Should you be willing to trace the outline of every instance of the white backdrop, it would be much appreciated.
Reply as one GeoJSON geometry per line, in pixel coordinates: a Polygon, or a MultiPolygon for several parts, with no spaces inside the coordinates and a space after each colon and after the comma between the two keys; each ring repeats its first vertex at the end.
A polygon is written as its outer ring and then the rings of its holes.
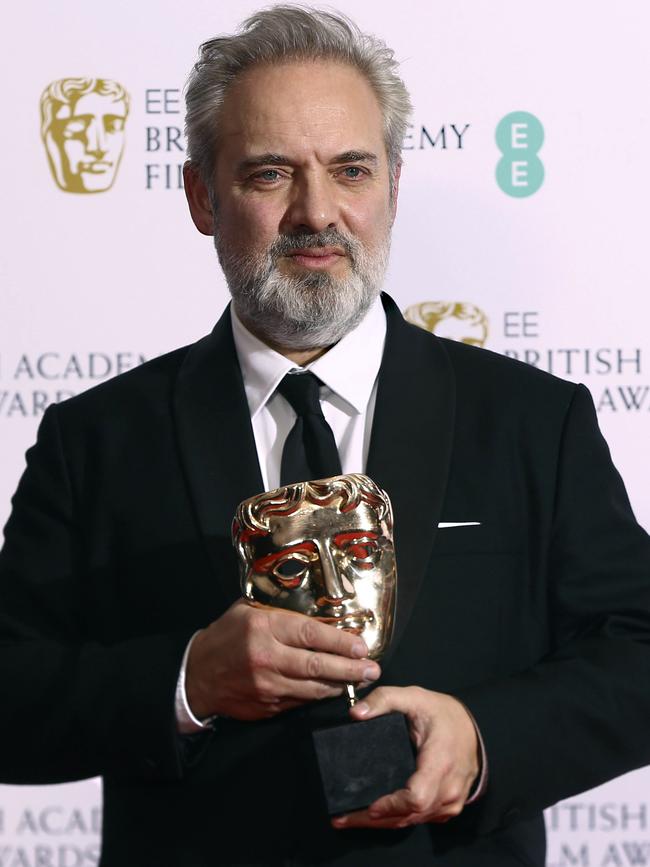
{"type": "MultiPolygon", "coordinates": [[[[489,322],[486,345],[590,386],[606,433],[641,524],[650,525],[650,463],[647,458],[650,425],[649,264],[647,252],[647,198],[650,188],[648,82],[650,8],[643,0],[559,2],[402,0],[399,6],[367,0],[340,0],[338,7],[394,46],[416,108],[405,146],[401,193],[387,288],[403,307],[427,301],[466,302],[480,307],[489,322]],[[512,112],[530,112],[543,128],[543,183],[532,151],[534,118],[527,129],[505,126],[511,142],[531,145],[506,155],[505,177],[530,185],[502,189],[497,182],[497,124],[512,112]]],[[[0,345],[0,520],[2,524],[44,406],[209,331],[228,296],[209,241],[193,229],[176,179],[183,155],[175,129],[182,127],[180,92],[200,40],[230,30],[257,4],[235,0],[170,2],[166,0],[115,1],[97,12],[78,0],[61,0],[56,4],[26,0],[14,6],[0,37],[6,120],[0,140],[5,205],[2,218],[0,345]],[[53,181],[40,131],[39,98],[47,84],[68,77],[99,77],[119,81],[131,96],[123,156],[111,189],[91,195],[62,191],[53,181]]],[[[59,787],[0,788],[0,867],[80,867],[97,863],[100,787],[93,781],[59,787]]],[[[650,864],[648,770],[634,773],[548,811],[549,866],[650,864]]]]}

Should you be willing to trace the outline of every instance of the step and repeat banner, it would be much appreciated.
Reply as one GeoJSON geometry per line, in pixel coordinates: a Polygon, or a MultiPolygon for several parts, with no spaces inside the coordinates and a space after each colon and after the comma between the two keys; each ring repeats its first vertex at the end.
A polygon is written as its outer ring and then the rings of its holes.
{"type": "MultiPolygon", "coordinates": [[[[588,386],[640,523],[650,527],[650,345],[650,261],[647,253],[650,119],[648,33],[650,10],[644,0],[551,2],[403,0],[398,9],[386,0],[341,0],[337,7],[394,47],[415,106],[404,147],[404,168],[387,287],[411,319],[436,332],[492,349],[588,386]]],[[[170,2],[117,0],[97,11],[76,0],[51,4],[27,0],[14,6],[1,35],[5,121],[0,142],[3,171],[0,344],[0,523],[8,516],[10,499],[44,408],[207,333],[228,300],[210,240],[195,232],[181,191],[184,153],[182,87],[201,40],[231,30],[257,5],[239,0],[170,2]]],[[[0,867],[88,867],[99,862],[102,785],[94,780],[51,787],[0,787],[0,867]]],[[[650,769],[637,772],[548,809],[549,867],[650,864],[650,769]]]]}

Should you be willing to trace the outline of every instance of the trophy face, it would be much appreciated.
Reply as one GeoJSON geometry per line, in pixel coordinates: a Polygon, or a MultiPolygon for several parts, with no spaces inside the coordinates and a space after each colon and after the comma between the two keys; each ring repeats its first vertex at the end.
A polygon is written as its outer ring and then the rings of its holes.
{"type": "Polygon", "coordinates": [[[277,607],[303,614],[362,636],[372,658],[380,657],[389,643],[393,626],[396,595],[396,568],[392,532],[392,515],[389,497],[366,476],[351,474],[313,482],[297,483],[252,497],[239,505],[233,525],[233,541],[239,555],[242,587],[245,598],[253,604],[277,607]]]}

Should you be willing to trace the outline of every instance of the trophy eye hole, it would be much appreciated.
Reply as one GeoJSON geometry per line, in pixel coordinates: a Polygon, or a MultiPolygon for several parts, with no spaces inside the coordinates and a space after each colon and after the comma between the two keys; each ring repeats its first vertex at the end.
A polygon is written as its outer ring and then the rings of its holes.
{"type": "Polygon", "coordinates": [[[110,115],[105,118],[104,123],[105,128],[106,132],[110,133],[121,132],[124,128],[124,122],[122,117],[110,115]]]}
{"type": "Polygon", "coordinates": [[[349,554],[356,559],[367,559],[370,555],[370,546],[366,544],[356,544],[349,546],[348,551],[349,554]]]}
{"type": "Polygon", "coordinates": [[[72,118],[65,123],[63,127],[63,134],[65,138],[71,138],[80,136],[86,131],[88,124],[81,118],[72,118]]]}
{"type": "Polygon", "coordinates": [[[294,588],[299,586],[307,575],[309,560],[299,553],[293,553],[275,565],[272,572],[281,585],[288,588],[294,588]]]}
{"type": "Polygon", "coordinates": [[[354,540],[346,546],[345,552],[354,564],[367,568],[369,568],[374,565],[379,548],[377,540],[370,538],[359,538],[358,540],[354,540]]]}

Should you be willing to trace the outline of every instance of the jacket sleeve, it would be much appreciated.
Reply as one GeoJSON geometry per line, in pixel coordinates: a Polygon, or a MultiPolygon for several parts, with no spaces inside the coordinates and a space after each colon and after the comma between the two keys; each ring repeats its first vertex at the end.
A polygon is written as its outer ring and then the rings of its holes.
{"type": "Polygon", "coordinates": [[[80,528],[79,504],[75,500],[62,446],[56,407],[50,407],[43,417],[36,444],[27,452],[27,466],[12,502],[13,510],[5,528],[5,543],[0,555],[0,674],[4,707],[0,719],[0,780],[10,783],[38,783],[61,782],[110,772],[152,778],[174,778],[180,774],[180,746],[174,718],[174,695],[180,663],[189,633],[154,635],[113,644],[98,641],[88,630],[84,609],[84,541],[80,528]]]}
{"type": "Polygon", "coordinates": [[[646,735],[650,718],[650,539],[636,522],[623,485],[598,426],[590,394],[584,386],[578,386],[565,418],[557,469],[553,527],[549,548],[548,586],[552,651],[535,666],[508,677],[473,687],[457,694],[474,715],[484,740],[489,764],[489,777],[486,794],[461,817],[483,833],[533,813],[557,801],[650,762],[650,741],[646,735]]]}

